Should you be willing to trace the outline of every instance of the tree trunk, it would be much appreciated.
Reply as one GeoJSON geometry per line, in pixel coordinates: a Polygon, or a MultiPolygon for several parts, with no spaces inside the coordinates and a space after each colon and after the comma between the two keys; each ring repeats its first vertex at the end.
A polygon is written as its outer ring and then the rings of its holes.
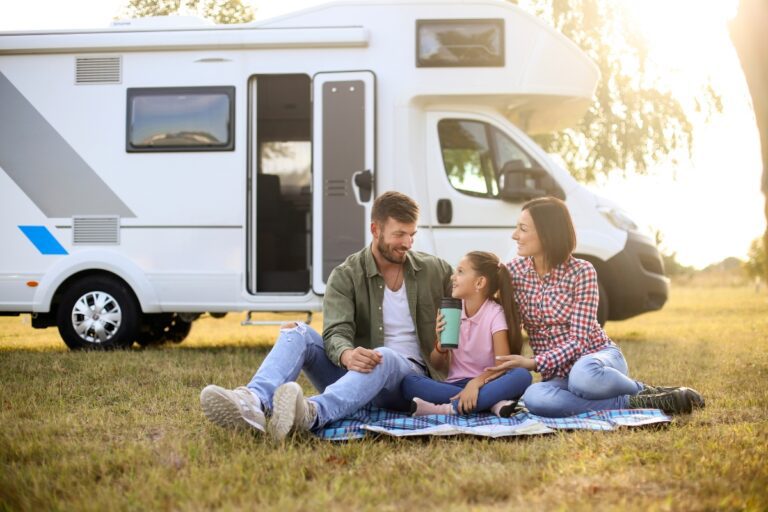
{"type": "MultiPolygon", "coordinates": [[[[765,214],[767,226],[763,236],[763,247],[768,251],[768,37],[766,37],[766,27],[768,27],[768,3],[764,0],[740,0],[737,14],[730,26],[730,34],[742,66],[751,96],[760,138],[762,158],[762,191],[765,197],[765,214]]],[[[764,269],[764,275],[768,283],[768,262],[764,269]]]]}

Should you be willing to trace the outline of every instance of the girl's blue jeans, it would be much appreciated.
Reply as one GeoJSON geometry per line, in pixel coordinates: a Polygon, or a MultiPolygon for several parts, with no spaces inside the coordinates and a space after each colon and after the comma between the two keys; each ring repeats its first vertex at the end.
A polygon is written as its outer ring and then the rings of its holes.
{"type": "MultiPolygon", "coordinates": [[[[520,398],[531,383],[532,379],[529,372],[521,368],[516,368],[482,386],[479,392],[475,412],[488,411],[496,403],[503,400],[516,400],[520,398]]],[[[464,379],[452,382],[439,382],[422,375],[411,375],[404,378],[401,388],[403,396],[409,401],[416,397],[437,404],[452,403],[454,410],[458,411],[458,399],[451,401],[452,397],[461,392],[471,379],[464,379]]]]}

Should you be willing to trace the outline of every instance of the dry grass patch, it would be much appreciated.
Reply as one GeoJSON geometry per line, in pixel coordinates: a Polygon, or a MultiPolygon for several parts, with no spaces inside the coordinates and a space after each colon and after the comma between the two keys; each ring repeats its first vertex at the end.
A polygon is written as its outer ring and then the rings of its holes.
{"type": "Polygon", "coordinates": [[[264,357],[278,328],[240,328],[241,314],[221,320],[201,318],[184,344],[150,349],[107,353],[67,353],[55,330],[34,331],[19,318],[0,318],[0,377],[4,385],[0,400],[0,510],[254,510],[306,510],[310,509],[363,510],[441,509],[446,510],[765,510],[768,506],[768,426],[768,299],[749,288],[674,288],[669,304],[662,311],[608,325],[608,334],[622,346],[635,377],[654,384],[687,384],[700,390],[707,397],[707,408],[664,427],[623,430],[608,433],[574,432],[544,436],[495,440],[468,438],[395,439],[383,438],[335,444],[303,437],[277,448],[262,437],[221,430],[206,421],[199,408],[198,393],[209,382],[231,387],[245,383],[264,357]]]}

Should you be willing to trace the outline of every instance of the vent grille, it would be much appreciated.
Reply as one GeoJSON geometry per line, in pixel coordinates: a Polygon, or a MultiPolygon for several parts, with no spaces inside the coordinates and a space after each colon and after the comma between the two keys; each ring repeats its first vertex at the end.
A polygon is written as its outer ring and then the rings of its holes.
{"type": "Polygon", "coordinates": [[[73,245],[79,245],[119,244],[119,231],[120,225],[118,216],[113,216],[109,217],[73,217],[73,245]]]}
{"type": "Polygon", "coordinates": [[[325,182],[325,197],[342,196],[348,196],[348,180],[344,179],[327,179],[325,182]]]}
{"type": "Polygon", "coordinates": [[[117,84],[121,83],[121,57],[78,57],[76,60],[76,84],[86,85],[89,84],[117,84]]]}

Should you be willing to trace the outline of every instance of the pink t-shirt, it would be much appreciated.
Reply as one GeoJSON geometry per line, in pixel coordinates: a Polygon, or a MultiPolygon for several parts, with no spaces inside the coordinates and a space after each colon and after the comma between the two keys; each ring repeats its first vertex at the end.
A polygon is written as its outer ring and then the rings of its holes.
{"type": "Polygon", "coordinates": [[[476,377],[488,367],[496,366],[495,356],[492,337],[494,333],[508,329],[503,309],[499,304],[488,298],[473,316],[468,318],[462,301],[462,309],[460,330],[459,347],[453,350],[451,365],[448,373],[447,382],[476,377]]]}

